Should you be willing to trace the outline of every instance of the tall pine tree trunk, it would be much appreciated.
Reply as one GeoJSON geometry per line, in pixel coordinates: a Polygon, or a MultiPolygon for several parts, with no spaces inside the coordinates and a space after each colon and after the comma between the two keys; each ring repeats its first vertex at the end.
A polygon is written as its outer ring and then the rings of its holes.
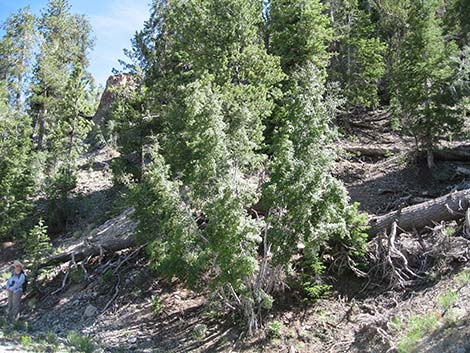
{"type": "Polygon", "coordinates": [[[45,130],[45,117],[48,111],[44,108],[40,111],[39,115],[38,124],[39,125],[38,130],[39,128],[38,135],[37,150],[41,151],[42,150],[43,150],[45,130]]]}
{"type": "Polygon", "coordinates": [[[430,83],[428,77],[425,81],[425,113],[427,118],[426,139],[426,148],[427,164],[429,169],[431,170],[435,168],[435,164],[433,150],[433,139],[432,135],[431,126],[432,122],[430,120],[429,115],[431,114],[430,109],[429,95],[430,83]]]}

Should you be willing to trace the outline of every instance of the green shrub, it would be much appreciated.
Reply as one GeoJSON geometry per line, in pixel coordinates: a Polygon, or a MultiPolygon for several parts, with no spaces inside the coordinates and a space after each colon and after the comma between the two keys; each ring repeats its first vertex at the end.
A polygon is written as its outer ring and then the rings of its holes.
{"type": "Polygon", "coordinates": [[[113,280],[114,275],[112,270],[109,269],[105,272],[104,272],[101,278],[101,281],[103,285],[107,285],[111,283],[113,280]]]}
{"type": "Polygon", "coordinates": [[[32,341],[32,337],[27,335],[22,335],[20,339],[21,343],[24,348],[27,348],[31,346],[32,341]]]}
{"type": "Polygon", "coordinates": [[[456,275],[455,279],[457,283],[459,286],[463,286],[469,283],[470,283],[470,269],[465,269],[456,275]]]}
{"type": "Polygon", "coordinates": [[[395,316],[389,320],[389,325],[394,331],[401,332],[402,328],[403,328],[403,324],[400,316],[395,316]]]}
{"type": "Polygon", "coordinates": [[[92,353],[94,350],[94,345],[92,341],[89,337],[82,335],[75,331],[70,331],[67,335],[67,340],[69,344],[82,353],[92,353]]]}
{"type": "Polygon", "coordinates": [[[48,178],[46,184],[46,193],[48,202],[47,215],[48,225],[52,233],[57,233],[65,231],[69,219],[74,213],[74,209],[72,201],[69,198],[70,192],[77,186],[77,176],[71,169],[66,166],[63,166],[53,175],[48,178]]]}
{"type": "Polygon", "coordinates": [[[164,306],[162,302],[160,297],[157,295],[155,295],[152,300],[152,310],[154,314],[155,315],[157,316],[161,314],[163,310],[164,306]]]}
{"type": "Polygon", "coordinates": [[[302,276],[302,284],[304,292],[308,300],[312,301],[316,301],[329,294],[331,290],[332,286],[324,283],[323,282],[322,276],[325,270],[325,264],[318,260],[309,265],[305,270],[302,276]]]}
{"type": "Polygon", "coordinates": [[[58,343],[57,335],[52,331],[47,331],[44,336],[44,339],[47,343],[55,345],[58,343]]]}
{"type": "Polygon", "coordinates": [[[276,339],[281,337],[281,332],[282,326],[281,322],[277,321],[271,321],[267,327],[266,334],[268,338],[272,339],[276,339]]]}
{"type": "Polygon", "coordinates": [[[207,325],[203,324],[196,324],[193,329],[193,336],[197,341],[201,341],[206,337],[208,328],[207,329],[207,325]]]}
{"type": "Polygon", "coordinates": [[[76,268],[72,270],[71,269],[69,277],[72,283],[76,284],[81,283],[84,281],[85,277],[85,275],[82,269],[78,268],[76,268]]]}
{"type": "Polygon", "coordinates": [[[21,331],[26,332],[30,331],[30,326],[28,321],[20,320],[15,320],[13,324],[13,329],[17,331],[21,331]]]}
{"type": "Polygon", "coordinates": [[[35,266],[39,262],[47,255],[51,252],[52,246],[47,230],[48,228],[44,223],[43,219],[41,218],[38,223],[33,228],[26,239],[25,245],[26,255],[30,262],[35,266]]]}

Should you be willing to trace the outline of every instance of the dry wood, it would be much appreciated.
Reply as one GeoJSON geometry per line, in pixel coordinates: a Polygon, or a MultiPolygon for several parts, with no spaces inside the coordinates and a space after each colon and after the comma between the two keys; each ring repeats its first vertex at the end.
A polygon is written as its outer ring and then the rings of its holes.
{"type": "Polygon", "coordinates": [[[106,253],[111,253],[133,247],[137,245],[135,234],[135,229],[136,223],[133,221],[131,216],[134,211],[133,209],[128,209],[119,215],[107,221],[93,231],[92,235],[81,241],[70,244],[66,250],[60,254],[51,256],[38,266],[40,268],[52,266],[71,261],[76,268],[78,262],[88,259],[87,262],[92,257],[99,256],[99,264],[106,253]]]}
{"type": "Polygon", "coordinates": [[[465,213],[470,206],[470,189],[454,192],[432,200],[394,211],[385,215],[375,217],[369,220],[370,228],[368,232],[370,236],[375,236],[380,233],[389,230],[394,222],[397,222],[397,226],[404,230],[422,229],[427,226],[431,226],[437,222],[455,220],[459,219],[464,217],[465,213]]]}
{"type": "Polygon", "coordinates": [[[386,146],[374,146],[352,145],[348,145],[344,147],[345,152],[346,151],[353,154],[367,157],[380,158],[388,157],[393,155],[402,153],[406,151],[406,149],[396,147],[386,146]]]}
{"type": "Polygon", "coordinates": [[[99,256],[105,253],[110,253],[136,246],[136,239],[134,235],[130,235],[125,237],[108,239],[100,243],[85,243],[71,250],[49,258],[38,266],[42,268],[59,264],[69,261],[73,259],[76,261],[81,261],[91,256],[99,256]]]}
{"type": "Polygon", "coordinates": [[[470,148],[466,147],[459,147],[461,148],[435,150],[434,152],[434,156],[437,160],[452,161],[470,161],[470,148]]]}

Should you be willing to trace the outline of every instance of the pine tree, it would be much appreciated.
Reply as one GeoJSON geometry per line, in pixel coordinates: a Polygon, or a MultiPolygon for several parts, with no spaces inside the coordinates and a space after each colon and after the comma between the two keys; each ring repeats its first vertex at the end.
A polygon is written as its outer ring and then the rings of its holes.
{"type": "Polygon", "coordinates": [[[441,137],[461,131],[463,122],[463,114],[455,108],[460,98],[454,94],[452,87],[456,73],[456,67],[451,58],[457,54],[456,45],[452,42],[446,42],[442,32],[441,21],[437,14],[442,5],[440,0],[416,1],[411,4],[408,17],[408,27],[403,41],[400,59],[396,64],[394,82],[396,103],[406,127],[406,131],[414,136],[421,147],[427,151],[427,159],[429,168],[435,167],[432,150],[441,137]]]}
{"type": "Polygon", "coordinates": [[[458,42],[460,47],[468,45],[470,38],[470,0],[450,0],[446,2],[445,8],[445,12],[443,17],[443,21],[444,33],[450,36],[458,42]]]}
{"type": "Polygon", "coordinates": [[[160,82],[151,82],[155,101],[165,102],[158,113],[163,132],[158,136],[159,153],[146,169],[143,182],[139,189],[137,207],[140,235],[153,239],[151,249],[154,263],[165,269],[173,269],[163,264],[182,262],[170,272],[184,279],[195,273],[199,284],[204,277],[222,294],[239,308],[252,329],[258,324],[255,310],[259,305],[262,291],[254,285],[259,269],[257,254],[263,222],[249,214],[248,209],[259,197],[259,183],[255,177],[261,170],[264,157],[259,151],[262,147],[264,121],[272,111],[276,85],[282,78],[279,60],[266,52],[260,31],[262,23],[262,5],[256,0],[195,0],[191,1],[173,1],[161,15],[163,19],[150,21],[166,28],[166,50],[157,51],[159,63],[171,62],[175,65],[163,65],[158,77],[160,82]],[[154,215],[160,215],[157,228],[154,215]]]}
{"type": "MultiPolygon", "coordinates": [[[[327,248],[330,242],[343,243],[358,253],[363,253],[366,242],[362,217],[358,217],[356,207],[348,205],[349,198],[343,184],[332,176],[335,158],[335,153],[332,144],[336,135],[332,123],[341,101],[335,94],[335,88],[330,86],[327,92],[323,58],[323,52],[317,50],[317,46],[305,45],[316,39],[314,32],[307,34],[314,38],[307,38],[294,44],[303,43],[306,47],[291,49],[295,52],[305,52],[308,59],[300,64],[292,63],[293,66],[285,66],[284,71],[288,75],[283,84],[283,98],[278,100],[274,116],[275,128],[273,132],[272,157],[268,169],[269,178],[264,186],[263,203],[268,210],[266,221],[268,225],[266,242],[271,250],[273,263],[284,268],[287,273],[292,266],[292,255],[298,252],[299,244],[305,245],[304,262],[302,266],[308,276],[302,279],[308,293],[319,293],[319,287],[314,287],[311,277],[320,275],[324,267],[318,253],[327,248]]],[[[329,26],[328,21],[320,21],[325,26],[329,26]]],[[[287,31],[284,26],[278,26],[283,32],[287,31]]],[[[284,33],[285,38],[290,38],[289,33],[284,33]]],[[[282,3],[288,7],[288,0],[282,3]]],[[[319,30],[323,34],[327,29],[319,30]]],[[[295,0],[290,4],[298,4],[295,0]]],[[[278,54],[290,52],[286,50],[278,54]]]]}
{"type": "Polygon", "coordinates": [[[76,186],[77,160],[84,151],[85,147],[84,141],[91,129],[91,123],[84,117],[91,107],[86,95],[90,88],[88,79],[81,67],[77,64],[74,68],[67,81],[63,98],[56,103],[55,107],[58,117],[49,137],[49,146],[47,162],[49,167],[46,180],[48,200],[48,223],[52,232],[58,232],[64,230],[69,218],[73,212],[73,208],[69,199],[70,193],[76,186]]]}
{"type": "Polygon", "coordinates": [[[8,101],[17,113],[24,112],[24,94],[26,90],[26,80],[30,73],[31,67],[31,61],[33,54],[33,49],[35,42],[35,16],[31,13],[29,8],[19,9],[18,12],[9,16],[2,26],[5,33],[0,43],[0,79],[4,80],[6,84],[9,96],[8,101]]]}
{"type": "Polygon", "coordinates": [[[0,187],[1,191],[0,202],[0,238],[14,238],[18,239],[28,227],[28,219],[32,206],[32,202],[31,197],[34,190],[34,180],[31,171],[31,161],[30,126],[27,119],[23,115],[10,111],[8,104],[8,93],[2,81],[0,81],[0,129],[1,133],[0,140],[0,187]]]}
{"type": "Polygon", "coordinates": [[[70,4],[65,0],[50,0],[38,21],[38,30],[40,41],[33,72],[31,89],[32,93],[29,102],[29,110],[33,119],[36,145],[44,165],[45,183],[49,199],[47,220],[51,232],[63,231],[72,212],[68,197],[71,190],[75,187],[77,159],[83,151],[83,141],[90,129],[89,124],[84,117],[90,114],[93,104],[89,96],[93,94],[92,76],[86,71],[88,64],[88,52],[93,46],[90,24],[84,16],[72,14],[70,4]]]}
{"type": "Polygon", "coordinates": [[[87,53],[93,46],[93,40],[91,36],[91,28],[86,18],[80,15],[72,15],[69,3],[65,0],[50,0],[39,21],[39,32],[42,39],[33,74],[32,96],[30,102],[31,111],[34,117],[37,131],[37,150],[47,149],[48,137],[53,134],[60,117],[58,110],[67,88],[67,83],[74,69],[79,65],[84,71],[88,65],[87,53]]]}
{"type": "MultiPolygon", "coordinates": [[[[408,9],[410,5],[410,0],[376,0],[370,3],[371,20],[373,18],[377,28],[377,32],[382,41],[386,46],[384,55],[385,71],[381,88],[382,101],[389,106],[393,93],[393,82],[397,76],[396,69],[396,64],[400,59],[404,37],[407,30],[408,9]]],[[[393,123],[397,122],[395,118],[393,123]]]]}
{"type": "Polygon", "coordinates": [[[331,54],[328,50],[329,44],[333,38],[333,31],[330,20],[327,13],[327,7],[321,1],[315,0],[270,0],[268,6],[268,23],[269,45],[270,51],[282,58],[281,61],[284,71],[294,70],[297,67],[302,67],[309,63],[313,63],[318,69],[322,69],[327,68],[331,54]]]}
{"type": "Polygon", "coordinates": [[[0,42],[0,130],[1,134],[0,141],[0,185],[1,192],[0,201],[0,238],[18,238],[24,234],[25,230],[29,227],[28,220],[32,207],[31,197],[34,190],[34,180],[31,169],[32,155],[30,139],[31,130],[30,125],[30,120],[26,114],[23,104],[26,81],[29,71],[33,45],[34,25],[34,18],[26,8],[9,17],[3,25],[5,33],[0,42]]]}
{"type": "Polygon", "coordinates": [[[340,82],[344,95],[347,99],[348,106],[352,107],[373,108],[378,106],[378,82],[385,73],[385,63],[384,59],[385,45],[378,36],[368,12],[361,8],[358,0],[341,0],[337,1],[330,1],[330,11],[335,31],[335,41],[332,49],[337,53],[334,57],[330,71],[330,79],[340,82]]]}
{"type": "Polygon", "coordinates": [[[269,181],[266,186],[266,202],[269,206],[270,214],[270,233],[273,244],[273,251],[283,255],[278,258],[284,260],[286,265],[299,243],[304,243],[311,261],[317,257],[317,252],[334,233],[348,233],[341,213],[347,206],[347,195],[343,185],[332,176],[334,152],[331,146],[336,132],[331,127],[331,122],[335,115],[338,102],[334,97],[325,97],[325,87],[319,71],[312,63],[290,74],[289,87],[281,104],[285,112],[276,135],[269,181]]]}
{"type": "Polygon", "coordinates": [[[52,164],[56,167],[64,164],[70,171],[74,171],[76,167],[76,161],[84,150],[84,146],[83,142],[91,128],[91,123],[84,117],[90,114],[92,107],[86,95],[91,91],[89,79],[86,77],[82,67],[76,64],[66,83],[64,96],[57,104],[57,110],[61,117],[58,118],[50,139],[50,146],[49,151],[51,155],[52,164]]]}
{"type": "Polygon", "coordinates": [[[29,234],[26,239],[25,248],[26,256],[34,269],[38,263],[51,251],[52,247],[48,234],[47,227],[44,223],[43,219],[40,219],[38,223],[32,228],[29,234]]]}

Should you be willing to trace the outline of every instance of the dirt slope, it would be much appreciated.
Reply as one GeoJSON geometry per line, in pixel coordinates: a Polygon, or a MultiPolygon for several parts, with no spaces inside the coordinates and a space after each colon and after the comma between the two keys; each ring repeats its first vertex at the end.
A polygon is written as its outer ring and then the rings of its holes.
{"type": "MultiPolygon", "coordinates": [[[[234,326],[233,317],[219,317],[220,308],[208,306],[205,294],[197,294],[180,287],[177,283],[154,280],[159,276],[148,268],[144,254],[130,250],[98,258],[87,259],[85,275],[81,268],[68,264],[51,270],[48,274],[50,279],[40,296],[28,299],[23,313],[35,332],[52,331],[64,338],[71,329],[88,335],[107,352],[287,352],[291,353],[394,352],[402,348],[414,325],[422,320],[431,322],[408,351],[436,353],[463,353],[470,350],[470,314],[469,310],[470,284],[461,279],[462,273],[468,266],[464,259],[446,262],[443,272],[433,271],[403,289],[387,289],[388,282],[366,287],[367,281],[350,275],[332,283],[331,295],[314,303],[303,303],[293,294],[289,301],[278,304],[279,309],[268,319],[267,330],[252,338],[247,338],[234,326]],[[452,296],[451,304],[444,308],[442,302],[446,296],[452,296]],[[70,276],[63,289],[58,291],[67,272],[70,276]]],[[[345,148],[353,144],[361,146],[399,147],[400,153],[371,158],[345,153],[338,162],[337,175],[345,182],[353,201],[361,202],[361,209],[372,214],[380,214],[445,193],[468,180],[454,173],[457,164],[439,162],[438,166],[446,178],[431,178],[425,168],[410,156],[411,141],[399,137],[386,125],[385,112],[371,113],[366,129],[353,119],[341,129],[347,136],[338,143],[345,148]]],[[[80,216],[73,225],[73,231],[58,238],[55,243],[64,248],[71,248],[80,244],[99,241],[100,237],[114,236],[130,229],[127,210],[113,207],[115,192],[112,187],[110,164],[117,154],[108,147],[88,154],[83,158],[75,197],[80,206],[80,216]]],[[[12,246],[0,250],[0,271],[5,272],[13,259],[19,256],[18,248],[12,246]]],[[[0,353],[4,349],[22,349],[0,340],[0,353]]]]}

